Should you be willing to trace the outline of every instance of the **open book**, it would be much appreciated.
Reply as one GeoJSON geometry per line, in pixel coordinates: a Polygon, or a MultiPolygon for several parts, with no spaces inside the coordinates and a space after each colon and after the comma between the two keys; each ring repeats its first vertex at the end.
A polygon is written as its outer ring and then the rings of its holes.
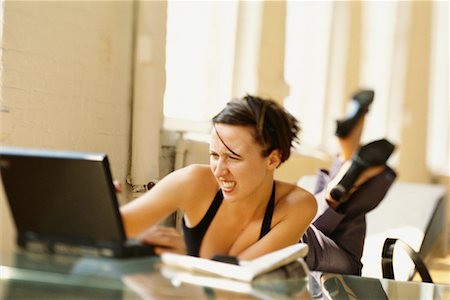
{"type": "Polygon", "coordinates": [[[267,254],[251,260],[244,261],[240,260],[238,265],[190,256],[170,253],[165,253],[161,255],[162,262],[171,267],[179,268],[193,272],[198,272],[210,275],[215,275],[242,281],[249,282],[259,275],[266,273],[288,264],[298,259],[306,256],[309,247],[303,243],[298,243],[267,254]]]}

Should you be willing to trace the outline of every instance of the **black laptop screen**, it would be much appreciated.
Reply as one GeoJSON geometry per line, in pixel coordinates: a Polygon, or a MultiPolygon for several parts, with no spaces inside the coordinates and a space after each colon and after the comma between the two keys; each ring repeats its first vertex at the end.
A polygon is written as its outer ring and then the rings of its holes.
{"type": "Polygon", "coordinates": [[[113,185],[107,155],[95,153],[62,152],[38,150],[19,150],[0,148],[0,164],[2,180],[19,236],[26,236],[38,239],[44,239],[57,240],[85,244],[109,242],[122,242],[125,237],[118,209],[118,204],[113,185]]]}

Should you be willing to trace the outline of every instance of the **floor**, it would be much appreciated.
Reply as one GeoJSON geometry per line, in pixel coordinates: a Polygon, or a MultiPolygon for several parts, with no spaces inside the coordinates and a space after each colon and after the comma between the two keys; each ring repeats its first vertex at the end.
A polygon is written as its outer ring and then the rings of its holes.
{"type": "MultiPolygon", "coordinates": [[[[432,278],[435,283],[444,284],[450,285],[450,231],[447,240],[447,248],[442,246],[443,241],[437,242],[430,253],[430,255],[424,260],[427,267],[432,278]],[[444,251],[445,248],[448,251],[444,251]]],[[[416,275],[413,280],[416,281],[421,281],[420,275],[416,275]]]]}
{"type": "Polygon", "coordinates": [[[450,285],[450,253],[445,257],[437,257],[430,260],[427,264],[428,265],[430,274],[432,278],[435,283],[440,283],[450,285]]]}

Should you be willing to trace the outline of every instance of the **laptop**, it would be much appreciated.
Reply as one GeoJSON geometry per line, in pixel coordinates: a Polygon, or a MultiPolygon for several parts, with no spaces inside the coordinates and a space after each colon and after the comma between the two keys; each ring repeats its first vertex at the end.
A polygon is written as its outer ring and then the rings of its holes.
{"type": "Polygon", "coordinates": [[[128,240],[126,237],[108,161],[107,154],[6,147],[1,146],[0,151],[0,173],[6,195],[17,231],[17,244],[22,248],[33,251],[63,254],[112,257],[129,257],[153,255],[153,247],[138,240],[128,240]]]}

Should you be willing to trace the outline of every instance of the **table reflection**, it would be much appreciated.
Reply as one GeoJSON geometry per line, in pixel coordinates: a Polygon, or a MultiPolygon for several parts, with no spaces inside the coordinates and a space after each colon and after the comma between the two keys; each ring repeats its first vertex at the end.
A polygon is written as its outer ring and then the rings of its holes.
{"type": "Polygon", "coordinates": [[[4,254],[0,256],[0,299],[64,299],[68,298],[79,299],[237,299],[450,299],[450,286],[417,282],[408,282],[316,272],[311,272],[294,264],[272,272],[258,277],[250,283],[170,268],[162,264],[158,257],[153,257],[134,259],[115,259],[38,254],[18,252],[10,256],[4,254]]]}

